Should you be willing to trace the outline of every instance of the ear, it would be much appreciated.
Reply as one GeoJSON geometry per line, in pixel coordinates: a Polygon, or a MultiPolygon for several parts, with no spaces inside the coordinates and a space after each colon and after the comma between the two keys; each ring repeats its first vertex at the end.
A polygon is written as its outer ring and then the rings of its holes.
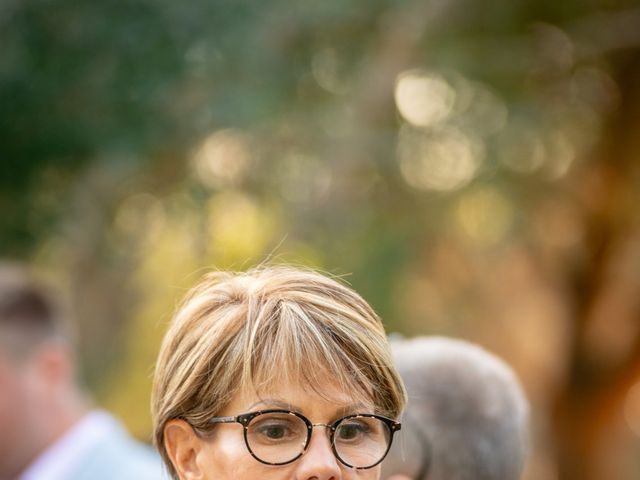
{"type": "Polygon", "coordinates": [[[192,427],[186,421],[179,419],[175,419],[168,421],[164,428],[164,445],[174,467],[178,473],[181,480],[199,480],[204,478],[204,474],[200,469],[197,460],[198,455],[202,447],[202,440],[197,436],[192,427]]]}

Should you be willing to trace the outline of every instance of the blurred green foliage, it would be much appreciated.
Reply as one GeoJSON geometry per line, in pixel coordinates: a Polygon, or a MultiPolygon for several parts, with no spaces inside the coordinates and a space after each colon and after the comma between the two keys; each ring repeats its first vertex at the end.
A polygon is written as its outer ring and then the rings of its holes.
{"type": "Polygon", "coordinates": [[[564,358],[562,339],[543,348],[544,337],[563,338],[562,313],[546,324],[544,302],[535,299],[527,311],[512,308],[537,288],[548,288],[569,311],[581,301],[570,293],[575,284],[585,286],[600,270],[591,266],[637,230],[638,174],[634,161],[639,150],[627,131],[637,127],[640,9],[632,0],[549,1],[499,0],[305,2],[271,1],[5,0],[0,7],[0,255],[24,258],[53,271],[74,297],[87,380],[103,402],[125,415],[140,435],[149,430],[146,405],[155,350],[176,301],[206,267],[242,269],[267,259],[311,265],[344,277],[374,305],[392,331],[462,335],[492,345],[518,366],[527,383],[538,385],[527,365],[549,373],[540,381],[547,396],[560,368],[547,357],[564,358]]]}

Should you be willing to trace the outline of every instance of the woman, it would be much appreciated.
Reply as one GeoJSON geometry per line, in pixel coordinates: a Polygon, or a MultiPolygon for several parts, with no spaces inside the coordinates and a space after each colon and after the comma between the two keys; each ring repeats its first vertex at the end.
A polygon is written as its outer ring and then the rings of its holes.
{"type": "Polygon", "coordinates": [[[380,465],[400,424],[396,421],[405,404],[405,393],[399,376],[394,368],[382,323],[367,303],[355,292],[334,280],[313,272],[282,267],[260,269],[238,274],[217,272],[208,275],[189,293],[176,314],[164,339],[156,367],[152,405],[156,444],[173,478],[184,480],[202,479],[267,480],[318,480],[379,479],[380,465]]]}

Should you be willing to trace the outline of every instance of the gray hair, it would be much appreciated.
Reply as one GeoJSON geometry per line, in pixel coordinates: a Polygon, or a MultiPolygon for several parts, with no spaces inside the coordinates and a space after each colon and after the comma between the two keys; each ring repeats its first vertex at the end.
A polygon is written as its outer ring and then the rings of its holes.
{"type": "Polygon", "coordinates": [[[383,467],[384,476],[399,473],[421,480],[515,480],[520,478],[526,455],[528,440],[528,403],[517,379],[510,367],[504,362],[485,350],[468,342],[438,337],[423,337],[410,340],[393,340],[391,344],[396,366],[404,381],[408,395],[408,404],[403,420],[403,430],[398,441],[392,448],[383,467]]]}

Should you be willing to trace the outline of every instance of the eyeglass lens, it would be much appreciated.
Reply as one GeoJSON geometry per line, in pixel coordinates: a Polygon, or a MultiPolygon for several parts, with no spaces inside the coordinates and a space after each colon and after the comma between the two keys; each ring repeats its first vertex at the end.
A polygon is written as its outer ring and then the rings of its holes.
{"type": "MultiPolygon", "coordinates": [[[[257,458],[264,462],[272,464],[281,464],[290,462],[302,454],[307,444],[311,433],[305,421],[297,415],[286,413],[276,413],[272,412],[259,415],[253,418],[246,428],[246,435],[248,447],[257,458]]],[[[333,435],[333,446],[337,455],[342,462],[356,468],[364,468],[372,466],[379,462],[386,453],[390,442],[391,434],[390,430],[386,423],[376,417],[365,417],[355,416],[346,418],[339,422],[333,435]]]]}

